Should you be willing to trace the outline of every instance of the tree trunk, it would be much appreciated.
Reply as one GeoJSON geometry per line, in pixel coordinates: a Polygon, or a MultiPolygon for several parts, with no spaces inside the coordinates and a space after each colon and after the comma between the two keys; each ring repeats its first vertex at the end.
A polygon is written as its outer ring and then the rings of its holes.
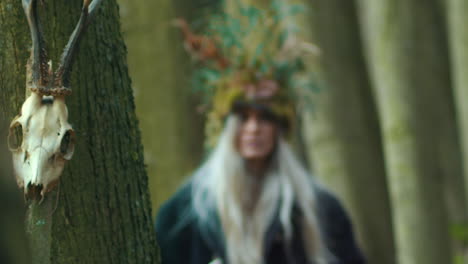
{"type": "Polygon", "coordinates": [[[350,212],[359,237],[369,262],[374,264],[395,263],[391,215],[378,121],[372,96],[369,78],[367,73],[361,46],[355,6],[353,1],[328,0],[319,0],[310,5],[309,20],[313,26],[313,40],[319,47],[321,52],[318,58],[322,82],[321,90],[313,98],[313,111],[304,112],[304,134],[308,148],[308,152],[316,174],[324,183],[338,194],[350,212]]]}
{"type": "Polygon", "coordinates": [[[438,51],[435,56],[438,65],[439,79],[436,90],[438,99],[432,107],[438,110],[438,120],[439,125],[434,129],[438,134],[438,156],[441,162],[440,164],[443,177],[444,194],[449,215],[449,226],[451,231],[454,248],[457,250],[457,255],[463,254],[466,248],[466,243],[460,235],[460,229],[465,229],[468,219],[468,207],[464,177],[463,164],[462,147],[461,143],[463,138],[458,135],[464,135],[457,128],[455,101],[458,97],[455,91],[446,87],[452,87],[455,83],[451,80],[456,78],[452,73],[456,66],[449,63],[449,37],[447,33],[447,13],[446,15],[447,3],[438,0],[433,3],[434,16],[437,22],[437,26],[432,29],[438,39],[434,42],[438,51]]]}
{"type": "Polygon", "coordinates": [[[145,160],[147,165],[154,212],[180,185],[201,160],[203,148],[203,130],[201,114],[197,113],[194,101],[194,90],[191,86],[189,54],[183,49],[183,41],[179,30],[171,24],[174,19],[181,16],[186,17],[180,9],[190,10],[194,3],[187,1],[181,1],[161,0],[149,2],[143,1],[119,0],[121,4],[121,11],[125,37],[129,52],[129,69],[133,77],[134,90],[137,106],[137,112],[140,122],[145,150],[145,160]]]}
{"type": "Polygon", "coordinates": [[[397,248],[397,257],[400,264],[424,263],[429,264],[451,263],[451,254],[447,215],[442,192],[443,173],[440,157],[441,131],[441,112],[438,108],[441,104],[445,108],[447,103],[441,95],[442,88],[450,85],[447,76],[446,62],[443,57],[446,51],[444,43],[439,14],[434,1],[399,0],[395,1],[387,1],[359,0],[365,43],[378,105],[382,133],[384,141],[384,151],[392,205],[397,248]]]}
{"type": "MultiPolygon", "coordinates": [[[[117,4],[113,1],[103,1],[96,18],[89,27],[81,44],[72,75],[73,94],[68,98],[69,120],[77,134],[77,144],[73,160],[67,164],[58,187],[47,195],[42,205],[33,200],[29,202],[26,222],[34,263],[158,263],[158,253],[153,228],[146,173],[144,168],[143,153],[126,62],[126,49],[121,36],[117,4]]],[[[30,39],[26,21],[20,1],[5,0],[0,3],[0,66],[0,98],[2,102],[0,111],[10,120],[18,113],[25,94],[25,64],[29,55],[30,39]]],[[[78,19],[82,1],[57,0],[44,2],[39,8],[51,59],[56,62],[78,19]]]]}
{"type": "Polygon", "coordinates": [[[466,27],[468,20],[465,13],[468,12],[468,2],[463,0],[451,0],[447,2],[448,7],[449,37],[452,65],[452,73],[454,85],[454,89],[457,117],[458,117],[459,131],[460,135],[465,135],[461,137],[463,157],[464,170],[466,189],[468,189],[468,109],[468,105],[466,102],[466,98],[468,98],[468,75],[466,74],[468,70],[468,50],[467,46],[468,40],[468,30],[466,27]]]}

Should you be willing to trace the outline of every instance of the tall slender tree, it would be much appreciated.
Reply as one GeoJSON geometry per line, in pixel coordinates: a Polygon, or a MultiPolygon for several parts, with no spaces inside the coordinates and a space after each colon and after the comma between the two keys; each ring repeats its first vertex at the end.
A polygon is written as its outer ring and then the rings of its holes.
{"type": "Polygon", "coordinates": [[[461,0],[451,0],[447,2],[447,12],[450,49],[453,83],[457,115],[460,135],[464,135],[461,138],[465,180],[466,189],[468,189],[468,136],[468,107],[465,100],[468,97],[468,76],[466,73],[468,69],[468,49],[465,47],[468,42],[468,30],[465,26],[467,21],[466,13],[468,10],[468,2],[461,0]]]}
{"type": "MultiPolygon", "coordinates": [[[[77,143],[74,159],[66,165],[59,187],[46,195],[42,205],[34,200],[28,201],[28,210],[26,222],[34,263],[158,263],[158,253],[153,229],[146,174],[143,159],[143,153],[126,62],[126,49],[120,33],[118,7],[115,1],[107,0],[103,4],[81,43],[71,80],[73,94],[68,98],[69,118],[77,134],[77,143]]],[[[10,120],[17,114],[25,95],[25,65],[29,55],[30,37],[26,19],[20,1],[6,0],[0,2],[0,79],[1,99],[0,113],[10,120]]],[[[51,1],[40,1],[38,7],[51,59],[56,62],[79,18],[82,1],[55,0],[51,1]]]]}
{"type": "Polygon", "coordinates": [[[353,1],[330,0],[319,0],[311,2],[307,15],[312,26],[313,40],[319,47],[321,54],[315,58],[320,62],[313,64],[319,67],[321,89],[313,97],[313,111],[304,112],[304,135],[307,143],[310,160],[318,177],[339,195],[350,212],[369,263],[395,263],[391,215],[377,114],[371,93],[371,87],[363,55],[355,5],[353,1]]]}
{"type": "Polygon", "coordinates": [[[447,213],[443,197],[443,188],[441,184],[444,180],[441,168],[440,143],[440,122],[443,118],[439,103],[446,104],[441,89],[449,84],[444,53],[446,52],[437,5],[438,1],[420,1],[408,0],[386,1],[359,1],[361,22],[366,50],[379,113],[384,144],[384,151],[393,212],[398,263],[402,264],[425,263],[452,263],[447,213]]]}

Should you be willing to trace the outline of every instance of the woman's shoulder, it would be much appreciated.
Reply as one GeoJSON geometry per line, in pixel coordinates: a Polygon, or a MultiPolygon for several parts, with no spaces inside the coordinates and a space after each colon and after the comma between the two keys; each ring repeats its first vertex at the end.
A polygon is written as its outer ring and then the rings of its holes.
{"type": "Polygon", "coordinates": [[[212,256],[212,252],[207,243],[206,237],[203,236],[201,227],[195,217],[192,202],[192,181],[188,181],[166,202],[162,206],[157,214],[156,223],[156,237],[160,249],[162,264],[204,263],[208,263],[212,256]]]}
{"type": "Polygon", "coordinates": [[[165,203],[163,203],[157,214],[156,221],[156,230],[168,230],[172,226],[189,214],[190,210],[191,202],[191,182],[187,182],[177,190],[175,194],[168,199],[165,203]]]}
{"type": "Polygon", "coordinates": [[[166,263],[177,264],[186,262],[182,255],[189,255],[192,238],[192,226],[188,220],[189,216],[191,193],[190,183],[186,183],[169,199],[162,205],[157,214],[155,226],[156,234],[156,238],[160,249],[161,255],[162,263],[166,263]]]}
{"type": "Polygon", "coordinates": [[[335,194],[323,187],[316,188],[316,205],[318,213],[319,223],[327,246],[333,255],[342,261],[338,263],[353,263],[362,264],[366,262],[360,250],[355,239],[352,224],[347,212],[335,194]]]}
{"type": "Polygon", "coordinates": [[[316,200],[315,204],[320,223],[327,233],[334,233],[334,235],[338,235],[340,233],[347,233],[352,228],[349,216],[339,199],[333,192],[322,186],[315,187],[315,192],[316,200]]]}
{"type": "Polygon", "coordinates": [[[315,186],[314,189],[315,189],[316,205],[319,211],[319,213],[332,214],[346,214],[343,207],[341,203],[337,197],[333,192],[322,186],[315,186]]]}
{"type": "Polygon", "coordinates": [[[176,192],[165,202],[162,205],[160,211],[171,210],[175,210],[177,211],[184,208],[183,207],[191,200],[192,185],[191,181],[188,181],[178,188],[176,192]]]}

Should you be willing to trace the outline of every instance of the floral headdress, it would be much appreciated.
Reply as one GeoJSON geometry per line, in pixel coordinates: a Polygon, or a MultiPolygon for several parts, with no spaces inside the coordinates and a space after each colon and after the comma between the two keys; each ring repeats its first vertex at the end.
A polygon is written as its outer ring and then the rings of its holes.
{"type": "Polygon", "coordinates": [[[317,48],[312,44],[298,41],[293,35],[295,29],[288,18],[302,11],[302,6],[285,4],[284,1],[273,1],[268,9],[260,9],[251,5],[243,5],[240,1],[236,1],[235,9],[229,14],[225,12],[211,17],[206,35],[196,35],[192,33],[184,20],[179,19],[175,22],[180,26],[185,37],[185,46],[191,54],[204,64],[196,70],[193,78],[195,88],[203,92],[208,111],[206,128],[207,144],[210,147],[214,146],[223,127],[224,118],[234,110],[233,106],[241,104],[261,106],[268,110],[290,130],[294,123],[296,112],[296,100],[298,88],[310,87],[310,82],[300,82],[294,76],[305,70],[302,56],[304,51],[317,52],[317,48]]]}

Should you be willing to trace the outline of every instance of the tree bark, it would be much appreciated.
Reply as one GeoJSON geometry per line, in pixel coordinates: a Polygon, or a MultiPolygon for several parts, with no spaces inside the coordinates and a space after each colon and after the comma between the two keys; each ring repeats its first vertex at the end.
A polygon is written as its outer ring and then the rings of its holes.
{"type": "Polygon", "coordinates": [[[379,264],[388,263],[395,263],[391,214],[378,120],[376,109],[371,93],[371,87],[362,50],[354,1],[326,0],[311,1],[308,15],[313,31],[313,41],[320,47],[319,63],[315,63],[319,68],[321,87],[312,100],[314,110],[304,112],[304,123],[303,130],[307,145],[311,163],[317,176],[341,198],[351,215],[359,237],[369,263],[379,264]]]}
{"type": "MultiPolygon", "coordinates": [[[[115,1],[104,1],[95,19],[84,36],[75,64],[71,82],[73,93],[68,99],[69,120],[78,135],[74,158],[67,164],[58,187],[47,195],[42,205],[33,200],[29,202],[26,222],[34,263],[158,263],[158,253],[153,228],[146,173],[144,168],[143,153],[126,62],[126,49],[120,33],[118,7],[115,1]]],[[[29,55],[30,39],[26,19],[19,1],[5,0],[0,3],[0,67],[0,98],[2,102],[0,110],[10,120],[18,113],[25,96],[25,64],[29,55]]],[[[83,1],[56,0],[43,2],[39,9],[51,59],[56,63],[77,21],[83,1]]]]}
{"type": "Polygon", "coordinates": [[[442,88],[449,85],[446,64],[444,57],[445,49],[439,14],[434,1],[399,0],[395,1],[372,1],[360,0],[361,21],[375,94],[377,102],[384,144],[384,151],[392,204],[398,263],[403,264],[423,263],[428,264],[452,263],[447,213],[444,202],[442,184],[444,180],[440,153],[441,135],[443,131],[439,128],[443,112],[448,111],[446,98],[443,94],[442,88]],[[442,111],[437,107],[445,107],[442,111]]]}

